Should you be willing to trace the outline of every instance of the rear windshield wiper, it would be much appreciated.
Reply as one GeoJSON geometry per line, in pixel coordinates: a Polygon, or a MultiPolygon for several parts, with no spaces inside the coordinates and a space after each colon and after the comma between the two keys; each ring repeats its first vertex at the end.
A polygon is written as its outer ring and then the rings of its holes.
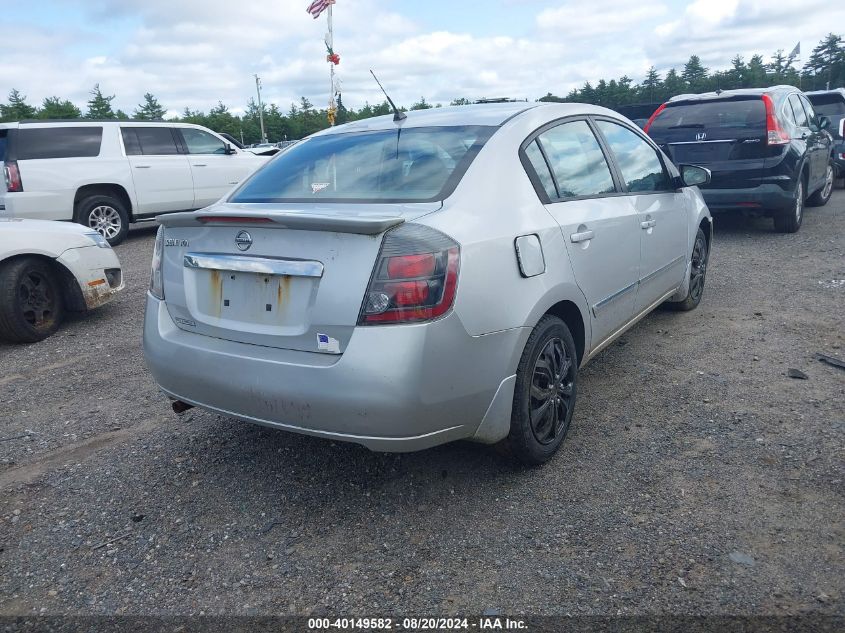
{"type": "Polygon", "coordinates": [[[690,123],[686,124],[681,124],[670,126],[666,129],[692,128],[704,128],[706,125],[699,123],[690,123]]]}

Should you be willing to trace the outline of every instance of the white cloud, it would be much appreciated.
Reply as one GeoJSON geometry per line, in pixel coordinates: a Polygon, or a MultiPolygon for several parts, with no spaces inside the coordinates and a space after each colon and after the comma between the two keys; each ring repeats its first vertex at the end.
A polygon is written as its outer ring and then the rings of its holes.
{"type": "MultiPolygon", "coordinates": [[[[693,0],[677,9],[668,1],[646,5],[619,0],[575,0],[540,9],[535,2],[517,2],[523,11],[535,13],[526,30],[483,35],[451,29],[447,20],[430,30],[401,14],[402,3],[385,0],[345,0],[336,11],[336,49],[341,56],[339,71],[345,104],[354,107],[383,100],[368,71],[372,67],[398,104],[409,105],[424,95],[428,101],[446,103],[456,97],[508,96],[535,99],[550,91],[562,95],[577,85],[626,74],[639,81],[651,64],[663,70],[683,64],[691,53],[699,54],[706,66],[725,67],[735,53],[768,55],[780,48],[790,50],[800,38],[805,55],[830,29],[845,23],[845,5],[819,0],[787,5],[758,0],[693,0]]],[[[34,103],[55,94],[84,106],[92,86],[99,82],[104,93],[117,95],[114,105],[131,113],[148,90],[172,113],[186,108],[207,110],[220,100],[239,111],[255,93],[254,72],[262,76],[265,102],[276,102],[283,111],[303,95],[322,108],[328,99],[328,70],[324,47],[325,19],[313,20],[306,14],[304,0],[96,0],[65,0],[68,6],[86,15],[88,27],[50,28],[31,23],[4,30],[4,62],[0,67],[0,86],[17,87],[34,103]],[[101,31],[112,28],[127,30],[120,43],[99,51],[96,46],[101,31]]],[[[487,11],[496,11],[496,0],[487,0],[487,11]]]]}

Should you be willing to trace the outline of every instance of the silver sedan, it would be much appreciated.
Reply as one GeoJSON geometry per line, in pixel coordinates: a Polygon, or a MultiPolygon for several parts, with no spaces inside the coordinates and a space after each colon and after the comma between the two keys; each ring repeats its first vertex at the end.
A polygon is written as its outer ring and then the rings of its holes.
{"type": "Polygon", "coordinates": [[[633,123],[609,110],[588,105],[509,103],[445,108],[363,120],[318,133],[271,160],[225,199],[203,210],[160,216],[145,317],[144,348],[149,369],[178,412],[194,405],[238,419],[280,429],[358,443],[380,451],[413,451],[461,438],[498,445],[523,463],[543,463],[560,447],[573,418],[580,367],[658,305],[693,310],[702,298],[713,224],[696,185],[708,182],[708,171],[691,165],[677,169],[633,123]]]}

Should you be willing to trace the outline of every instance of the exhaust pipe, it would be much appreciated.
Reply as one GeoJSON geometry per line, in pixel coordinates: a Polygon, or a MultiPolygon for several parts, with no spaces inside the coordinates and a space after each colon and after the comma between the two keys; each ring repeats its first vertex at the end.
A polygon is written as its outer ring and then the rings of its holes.
{"type": "Polygon", "coordinates": [[[180,414],[190,409],[194,408],[194,405],[186,403],[179,400],[175,400],[171,402],[172,409],[176,414],[180,414]]]}

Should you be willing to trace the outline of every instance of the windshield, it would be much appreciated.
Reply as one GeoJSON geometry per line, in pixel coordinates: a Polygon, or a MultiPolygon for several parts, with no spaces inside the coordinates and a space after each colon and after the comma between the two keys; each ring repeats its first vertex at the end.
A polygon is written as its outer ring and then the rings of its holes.
{"type": "Polygon", "coordinates": [[[654,130],[663,130],[685,128],[715,129],[714,128],[766,129],[766,115],[764,103],[758,96],[752,99],[697,102],[682,102],[675,104],[670,103],[654,121],[649,130],[650,135],[654,130]]]}
{"type": "Polygon", "coordinates": [[[475,156],[496,128],[485,126],[462,126],[400,129],[330,134],[309,139],[280,154],[252,177],[229,200],[238,203],[299,202],[307,201],[336,202],[425,202],[443,199],[451,193],[475,156]]]}

